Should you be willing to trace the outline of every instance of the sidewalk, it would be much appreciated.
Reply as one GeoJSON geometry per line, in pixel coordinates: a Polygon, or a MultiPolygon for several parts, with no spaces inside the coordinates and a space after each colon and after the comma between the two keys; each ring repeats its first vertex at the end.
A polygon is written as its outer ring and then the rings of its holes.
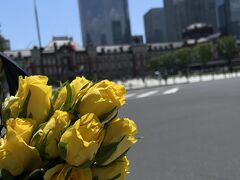
{"type": "Polygon", "coordinates": [[[217,80],[227,79],[240,77],[240,72],[233,72],[235,73],[217,74],[211,74],[205,75],[199,76],[201,75],[195,75],[191,76],[187,79],[186,77],[171,77],[166,80],[154,78],[145,78],[144,82],[142,79],[132,79],[124,81],[116,81],[116,83],[121,84],[125,86],[127,90],[136,89],[147,88],[161,86],[166,86],[182,84],[193,83],[203,82],[217,80]]]}

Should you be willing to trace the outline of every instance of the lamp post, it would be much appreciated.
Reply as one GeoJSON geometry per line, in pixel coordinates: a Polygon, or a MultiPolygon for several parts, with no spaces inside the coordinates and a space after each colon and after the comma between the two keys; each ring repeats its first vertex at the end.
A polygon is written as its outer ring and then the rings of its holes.
{"type": "Polygon", "coordinates": [[[42,51],[43,51],[41,39],[40,28],[38,14],[36,0],[34,0],[34,4],[35,16],[37,31],[38,37],[39,46],[40,56],[40,62],[41,74],[44,74],[44,69],[43,62],[42,51]]]}

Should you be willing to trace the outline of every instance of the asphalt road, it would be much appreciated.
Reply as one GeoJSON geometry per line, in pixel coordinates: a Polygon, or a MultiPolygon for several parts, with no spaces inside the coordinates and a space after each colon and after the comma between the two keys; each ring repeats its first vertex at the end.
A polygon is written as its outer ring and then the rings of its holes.
{"type": "Polygon", "coordinates": [[[144,89],[136,91],[130,91],[128,95],[127,104],[120,110],[120,116],[132,118],[137,122],[139,129],[139,135],[145,138],[141,140],[131,149],[128,155],[131,162],[131,173],[128,178],[130,180],[240,180],[240,78],[232,79],[222,80],[160,88],[144,89]],[[175,91],[170,91],[175,88],[175,91]]]}

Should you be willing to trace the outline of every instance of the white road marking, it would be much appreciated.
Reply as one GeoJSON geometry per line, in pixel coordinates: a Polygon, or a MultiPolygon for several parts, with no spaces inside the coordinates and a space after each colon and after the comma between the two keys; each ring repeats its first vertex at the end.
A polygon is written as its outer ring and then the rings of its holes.
{"type": "Polygon", "coordinates": [[[135,96],[136,94],[137,93],[131,93],[133,94],[128,94],[124,97],[126,98],[129,98],[135,96]]]}
{"type": "Polygon", "coordinates": [[[149,96],[150,96],[159,92],[158,90],[156,90],[148,92],[138,95],[136,98],[143,98],[149,96]]]}
{"type": "Polygon", "coordinates": [[[163,91],[163,95],[166,95],[173,94],[179,91],[179,88],[173,88],[168,90],[164,92],[163,91]]]}

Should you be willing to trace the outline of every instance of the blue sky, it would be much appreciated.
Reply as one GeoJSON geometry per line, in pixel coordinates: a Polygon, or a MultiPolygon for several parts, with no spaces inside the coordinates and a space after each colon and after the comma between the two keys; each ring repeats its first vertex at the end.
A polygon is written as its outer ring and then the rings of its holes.
{"type": "MultiPolygon", "coordinates": [[[[42,44],[46,46],[53,36],[72,36],[76,42],[82,45],[81,31],[80,24],[77,0],[37,0],[38,10],[41,28],[42,44]]],[[[33,0],[2,0],[0,3],[0,17],[1,31],[4,36],[8,39],[10,39],[12,49],[21,49],[32,48],[33,46],[38,44],[35,21],[34,11],[33,4],[33,0]]],[[[133,35],[140,34],[144,34],[143,15],[150,9],[154,7],[162,7],[162,0],[129,0],[129,6],[131,23],[132,33],[133,35]]]]}

